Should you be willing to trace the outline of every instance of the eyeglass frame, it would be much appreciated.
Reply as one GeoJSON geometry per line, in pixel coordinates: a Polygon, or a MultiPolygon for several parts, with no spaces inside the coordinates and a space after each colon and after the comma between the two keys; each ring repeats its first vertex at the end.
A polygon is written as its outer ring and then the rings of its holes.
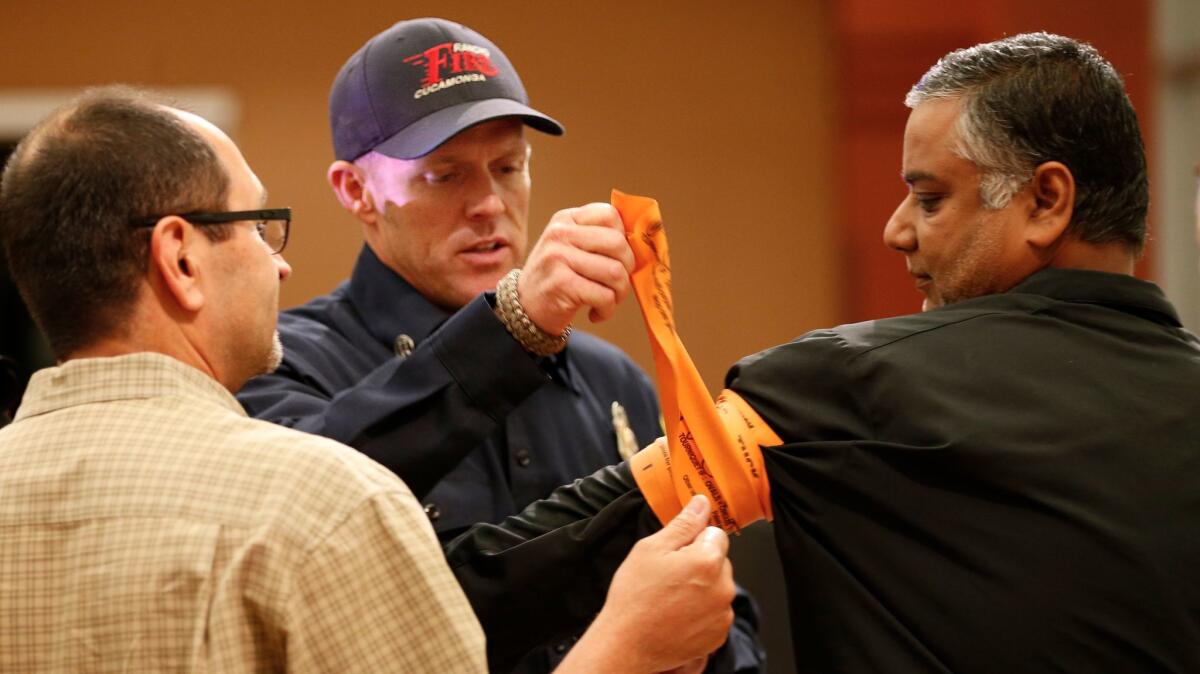
{"type": "MultiPolygon", "coordinates": [[[[241,211],[206,212],[195,212],[175,214],[182,219],[194,225],[209,225],[226,224],[243,221],[265,221],[280,220],[284,222],[284,233],[283,240],[278,249],[270,251],[272,255],[280,253],[285,248],[289,238],[292,215],[292,209],[288,207],[279,208],[241,211]]],[[[160,219],[169,215],[151,216],[132,219],[131,224],[135,227],[154,227],[160,219]]]]}

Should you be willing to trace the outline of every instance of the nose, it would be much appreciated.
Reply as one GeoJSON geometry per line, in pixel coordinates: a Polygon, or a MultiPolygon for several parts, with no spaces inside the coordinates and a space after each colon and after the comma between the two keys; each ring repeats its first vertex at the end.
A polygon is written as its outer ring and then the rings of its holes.
{"type": "Polygon", "coordinates": [[[493,218],[504,212],[505,206],[494,178],[489,173],[483,175],[476,180],[474,188],[468,198],[466,209],[467,218],[485,220],[493,218]]]}
{"type": "Polygon", "coordinates": [[[282,254],[273,254],[272,258],[277,268],[280,281],[285,281],[292,274],[292,269],[289,263],[283,258],[282,254]]]}
{"type": "Polygon", "coordinates": [[[901,252],[910,252],[916,249],[916,240],[915,231],[909,217],[908,210],[910,197],[906,196],[904,200],[900,203],[888,220],[883,231],[883,241],[888,247],[901,252]]]}

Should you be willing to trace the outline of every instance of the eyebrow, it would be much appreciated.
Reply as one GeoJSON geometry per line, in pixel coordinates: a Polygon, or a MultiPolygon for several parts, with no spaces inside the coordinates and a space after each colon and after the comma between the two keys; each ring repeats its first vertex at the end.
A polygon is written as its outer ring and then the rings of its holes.
{"type": "Polygon", "coordinates": [[[926,171],[910,171],[912,172],[902,173],[902,178],[904,182],[910,185],[916,182],[924,180],[937,180],[936,176],[926,171]]]}
{"type": "Polygon", "coordinates": [[[264,207],[268,204],[268,191],[264,188],[262,192],[261,201],[261,206],[264,207]]]}

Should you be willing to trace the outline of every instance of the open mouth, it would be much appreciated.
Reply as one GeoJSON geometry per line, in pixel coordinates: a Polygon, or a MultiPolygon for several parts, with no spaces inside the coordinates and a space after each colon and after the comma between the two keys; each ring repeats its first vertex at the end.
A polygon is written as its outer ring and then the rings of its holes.
{"type": "Polygon", "coordinates": [[[489,268],[498,264],[507,264],[512,262],[509,251],[510,247],[504,239],[489,239],[460,250],[459,254],[462,259],[473,265],[481,265],[489,268]]]}
{"type": "Polygon", "coordinates": [[[474,253],[488,253],[499,249],[505,245],[499,241],[491,241],[479,244],[466,250],[465,252],[474,253]]]}

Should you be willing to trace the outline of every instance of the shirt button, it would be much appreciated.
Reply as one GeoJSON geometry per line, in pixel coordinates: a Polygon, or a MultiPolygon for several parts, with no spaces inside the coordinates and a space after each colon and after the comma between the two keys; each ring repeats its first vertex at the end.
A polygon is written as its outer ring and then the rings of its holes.
{"type": "Polygon", "coordinates": [[[554,651],[559,654],[565,653],[568,648],[568,643],[560,643],[554,646],[554,651]]]}
{"type": "Polygon", "coordinates": [[[516,464],[521,467],[528,467],[531,463],[531,452],[526,448],[520,448],[515,451],[514,456],[516,464]]]}
{"type": "Polygon", "coordinates": [[[407,357],[411,354],[415,347],[415,342],[408,334],[399,334],[394,341],[394,352],[396,356],[402,359],[407,357]]]}
{"type": "Polygon", "coordinates": [[[440,517],[440,508],[434,503],[429,503],[424,505],[424,511],[431,522],[436,522],[440,517]]]}

